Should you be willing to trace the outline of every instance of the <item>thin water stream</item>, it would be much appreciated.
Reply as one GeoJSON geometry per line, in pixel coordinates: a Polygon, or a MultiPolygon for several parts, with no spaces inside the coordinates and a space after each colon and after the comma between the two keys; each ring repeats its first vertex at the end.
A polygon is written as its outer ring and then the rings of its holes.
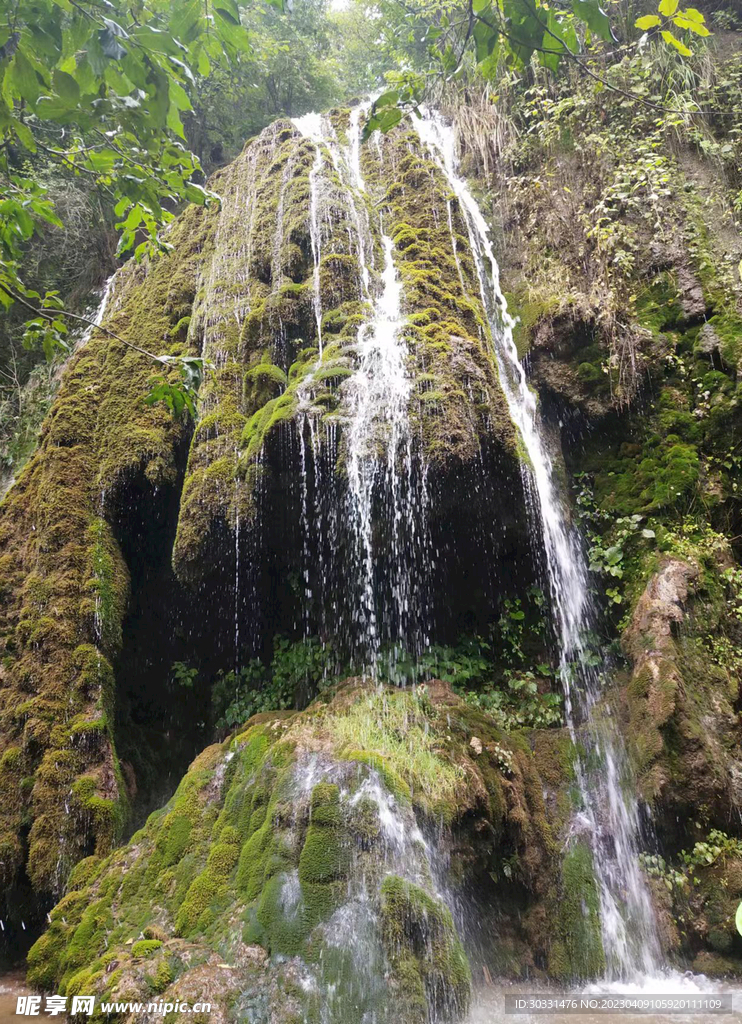
{"type": "MultiPolygon", "coordinates": [[[[413,390],[402,310],[402,286],[394,260],[394,243],[385,230],[382,212],[374,212],[375,229],[381,254],[381,273],[375,267],[375,244],[361,163],[361,120],[367,106],[359,105],[350,113],[348,145],[341,145],[329,118],[313,113],[294,120],[294,125],[317,146],[311,174],[309,225],[314,265],[314,299],[320,361],[322,357],[320,274],[323,192],[333,186],[322,173],[325,167],[333,171],[349,213],[349,244],[359,264],[359,299],[369,301],[372,315],[358,329],[354,372],[343,387],[344,443],[348,482],[345,513],[353,544],[351,585],[355,590],[352,611],[359,661],[375,676],[383,646],[402,641],[414,650],[420,615],[415,573],[416,553],[424,534],[426,497],[424,490],[425,473],[416,473],[408,408],[413,390]],[[389,578],[382,587],[378,566],[380,551],[374,528],[380,517],[389,521],[386,545],[390,569],[389,578]]],[[[299,424],[301,457],[303,530],[305,534],[315,526],[309,522],[306,501],[307,457],[317,459],[316,445],[305,445],[304,432],[314,416],[308,396],[313,374],[309,375],[302,391],[304,410],[299,424]]]]}
{"type": "Polygon", "coordinates": [[[626,762],[618,730],[611,726],[610,716],[602,716],[602,725],[595,724],[594,712],[604,690],[604,675],[589,656],[585,640],[595,617],[588,583],[587,563],[579,533],[570,522],[555,480],[554,466],[547,447],[536,396],[529,387],[513,338],[513,321],[499,283],[499,270],[485,218],[468,184],[458,173],[454,130],[438,115],[427,111],[415,123],[422,142],[450,184],[465,221],[477,270],[482,300],[489,322],[493,351],[508,409],[527,456],[520,461],[532,525],[541,532],[546,558],[546,569],[559,647],[559,672],[564,694],[567,723],[574,738],[579,730],[595,767],[587,768],[587,756],[579,757],[575,766],[581,805],[572,822],[575,838],[590,843],[600,898],[602,936],[608,979],[625,981],[656,976],[659,972],[660,950],[650,898],[638,862],[639,821],[636,801],[626,784],[626,762]]]}

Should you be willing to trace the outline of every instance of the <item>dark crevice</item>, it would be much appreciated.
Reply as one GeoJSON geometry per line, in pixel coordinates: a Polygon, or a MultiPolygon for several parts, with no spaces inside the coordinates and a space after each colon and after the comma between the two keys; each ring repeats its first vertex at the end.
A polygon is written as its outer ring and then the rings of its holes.
{"type": "Polygon", "coordinates": [[[205,694],[173,692],[172,667],[175,662],[189,660],[190,618],[195,611],[174,574],[171,559],[190,438],[183,438],[176,453],[177,479],[165,486],[153,488],[143,475],[127,482],[115,495],[107,512],[130,574],[131,584],[129,605],[122,627],[122,648],[115,663],[116,695],[115,743],[132,805],[131,828],[139,825],[149,812],[169,797],[192,759],[205,743],[205,694]]]}

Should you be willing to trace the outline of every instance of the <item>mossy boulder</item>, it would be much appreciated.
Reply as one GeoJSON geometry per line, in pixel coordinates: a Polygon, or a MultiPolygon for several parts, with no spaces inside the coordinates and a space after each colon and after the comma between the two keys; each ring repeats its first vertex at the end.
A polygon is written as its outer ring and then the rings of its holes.
{"type": "MultiPolygon", "coordinates": [[[[287,990],[297,1014],[311,1014],[319,1003],[329,1006],[332,1021],[360,1021],[369,1013],[390,1024],[404,1007],[405,1021],[460,1020],[468,1005],[472,979],[466,935],[460,933],[436,877],[450,868],[449,847],[460,850],[451,884],[457,888],[487,875],[506,849],[519,850],[524,866],[516,885],[534,892],[558,873],[542,796],[553,783],[539,776],[527,741],[511,742],[492,721],[436,682],[428,691],[383,690],[354,680],[303,711],[258,715],[222,744],[207,748],[192,765],[171,801],[119,850],[82,861],[71,877],[69,892],[51,913],[51,924],[29,953],[29,983],[68,994],[88,988],[100,995],[123,991],[144,999],[148,991],[164,992],[167,999],[200,980],[213,994],[212,971],[230,970],[230,984],[216,999],[229,1020],[241,1005],[257,1006],[255,1021],[269,1021],[287,990]],[[477,754],[469,741],[478,738],[477,754]]],[[[540,955],[546,964],[548,941],[543,935],[540,955]]]]}

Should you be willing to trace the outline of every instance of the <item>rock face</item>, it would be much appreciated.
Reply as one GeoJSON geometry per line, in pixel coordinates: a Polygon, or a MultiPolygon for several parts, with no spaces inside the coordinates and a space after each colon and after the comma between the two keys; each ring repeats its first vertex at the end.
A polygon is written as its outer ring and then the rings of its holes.
{"type": "Polygon", "coordinates": [[[226,743],[208,748],[194,762],[172,799],[119,851],[83,860],[71,874],[68,893],[52,913],[51,925],[29,954],[30,982],[71,995],[95,992],[113,1000],[148,1000],[153,992],[167,1001],[213,998],[217,1019],[285,1022],[312,1019],[321,1006],[332,1020],[427,1022],[459,1019],[469,1002],[472,969],[500,973],[507,953],[502,921],[494,931],[486,903],[475,916],[472,899],[478,887],[500,875],[515,904],[528,890],[541,908],[523,928],[515,914],[510,924],[511,957],[529,941],[532,963],[561,956],[564,970],[574,974],[585,951],[577,925],[592,882],[578,855],[560,882],[553,817],[543,803],[570,752],[540,751],[541,779],[530,746],[493,728],[492,722],[437,683],[413,693],[350,682],[303,712],[257,716],[226,743]],[[505,858],[521,861],[506,880],[499,868],[505,858]],[[538,922],[550,906],[554,914],[548,928],[538,922]]]}
{"type": "Polygon", "coordinates": [[[222,530],[233,531],[237,519],[247,530],[255,519],[257,492],[272,487],[269,478],[286,471],[287,453],[281,450],[280,424],[296,423],[296,433],[305,434],[310,459],[327,465],[330,475],[348,459],[341,428],[348,418],[360,337],[368,330],[385,263],[381,230],[391,239],[403,291],[404,334],[408,348],[412,397],[410,414],[422,440],[422,456],[433,463],[470,462],[488,441],[513,456],[515,438],[488,350],[487,334],[474,265],[462,220],[435,165],[426,156],[414,131],[398,131],[378,146],[358,147],[359,110],[333,112],[316,124],[314,137],[306,137],[289,121],[277,121],[213,182],[223,199],[211,264],[196,300],[189,333],[203,339],[203,353],[215,366],[202,392],[203,412],[190,451],[174,554],[177,574],[193,582],[210,572],[222,546],[222,530]]]}
{"type": "MultiPolygon", "coordinates": [[[[121,649],[121,625],[127,605],[130,575],[119,544],[121,522],[128,518],[128,502],[141,502],[145,516],[161,517],[163,497],[179,478],[177,454],[187,442],[187,430],[162,410],[145,407],[142,400],[153,373],[152,362],[108,336],[98,333],[72,357],[57,398],[43,428],[39,448],[4,501],[0,521],[3,604],[0,623],[3,664],[0,688],[0,879],[6,895],[24,865],[36,891],[60,893],[70,866],[87,852],[108,850],[120,835],[126,815],[126,790],[112,740],[115,694],[112,664],[121,649]]],[[[157,353],[185,350],[183,341],[175,341],[177,324],[192,301],[201,260],[209,244],[210,218],[189,212],[171,231],[177,256],[167,257],[148,270],[130,264],[118,275],[108,300],[106,326],[116,334],[135,336],[139,345],[157,353]]]]}
{"type": "MultiPolygon", "coordinates": [[[[500,461],[517,509],[520,489],[514,438],[492,361],[472,262],[455,204],[413,133],[401,131],[355,158],[350,110],[326,118],[323,138],[315,143],[287,121],[275,122],[212,182],[222,198],[221,209],[190,209],[172,228],[168,256],[122,269],[113,282],[103,322],[72,359],[36,452],[2,507],[0,522],[3,606],[0,628],[3,662],[0,690],[0,878],[5,892],[26,873],[37,892],[60,894],[71,865],[88,853],[104,854],[121,837],[129,800],[114,740],[117,660],[133,656],[121,643],[133,566],[135,606],[148,542],[160,560],[174,542],[168,525],[176,506],[175,573],[200,593],[195,620],[219,657],[225,620],[241,616],[256,623],[270,599],[259,589],[281,572],[297,571],[285,547],[295,543],[302,501],[296,480],[300,456],[311,461],[313,494],[327,493],[337,506],[347,485],[347,448],[343,439],[359,338],[382,284],[381,223],[392,244],[401,284],[409,387],[409,455],[423,477],[457,502],[451,476],[461,479],[485,457],[500,461]],[[209,363],[201,396],[202,414],[192,438],[188,425],[143,402],[158,365],[117,341],[117,335],[157,355],[202,354],[209,363]],[[245,594],[239,609],[225,607],[225,580],[242,572],[245,594]]],[[[336,551],[349,547],[342,515],[311,531],[336,551]]],[[[347,589],[347,572],[339,564],[322,605],[331,608],[347,589]]],[[[526,550],[527,541],[506,493],[492,486],[493,501],[499,502],[526,550]]],[[[158,591],[179,586],[163,566],[158,591]]],[[[306,555],[313,566],[323,563],[321,550],[306,555]]]]}
{"type": "Polygon", "coordinates": [[[660,820],[691,812],[700,805],[722,826],[731,808],[739,805],[739,725],[733,704],[734,695],[727,672],[693,651],[693,642],[682,635],[692,633],[693,596],[701,584],[701,568],[693,562],[666,555],[638,600],[623,639],[626,650],[633,663],[633,673],[627,690],[631,721],[630,734],[641,790],[662,814],[660,820]]]}

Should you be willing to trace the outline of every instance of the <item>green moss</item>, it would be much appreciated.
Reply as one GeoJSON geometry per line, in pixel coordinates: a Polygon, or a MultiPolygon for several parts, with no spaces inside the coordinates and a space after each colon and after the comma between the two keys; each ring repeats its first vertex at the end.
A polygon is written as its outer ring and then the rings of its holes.
{"type": "Polygon", "coordinates": [[[635,309],[637,320],[641,326],[656,334],[672,329],[677,323],[682,313],[678,298],[677,286],[673,277],[669,272],[663,271],[655,276],[645,288],[641,290],[636,299],[635,309]]]}
{"type": "Polygon", "coordinates": [[[605,958],[602,944],[600,914],[600,900],[594,873],[591,850],[585,843],[575,843],[562,860],[560,892],[555,910],[556,916],[548,966],[549,975],[563,982],[584,981],[602,976],[605,970],[605,958]]]}
{"type": "Polygon", "coordinates": [[[415,801],[424,806],[445,814],[463,778],[462,768],[440,755],[436,749],[436,739],[425,726],[417,698],[409,693],[370,694],[359,700],[345,713],[328,717],[323,723],[346,756],[355,756],[369,764],[375,759],[393,792],[404,795],[410,790],[415,801]],[[400,787],[399,779],[405,784],[400,787]]]}
{"type": "Polygon", "coordinates": [[[158,994],[163,992],[167,989],[174,979],[173,971],[169,963],[166,959],[162,959],[158,964],[154,974],[151,977],[151,985],[153,992],[158,994]]]}
{"type": "Polygon", "coordinates": [[[471,975],[467,959],[448,909],[423,889],[394,875],[388,875],[382,884],[382,923],[384,942],[391,969],[401,1016],[407,1021],[426,1021],[432,1015],[439,1019],[456,1018],[466,1012],[470,997],[471,975]]]}
{"type": "Polygon", "coordinates": [[[308,926],[312,927],[329,916],[337,907],[346,888],[344,881],[350,862],[346,835],[341,813],[338,787],[328,783],[318,783],[312,791],[310,823],[299,859],[298,872],[308,926]]]}
{"type": "MultiPolygon", "coordinates": [[[[0,789],[0,832],[28,833],[27,871],[39,893],[55,890],[77,859],[94,847],[103,854],[120,835],[127,801],[110,733],[81,724],[114,720],[114,689],[111,662],[118,654],[128,593],[128,571],[109,522],[110,509],[121,506],[130,487],[140,487],[144,499],[176,477],[176,452],[184,435],[184,424],[175,422],[164,410],[143,404],[152,372],[152,360],[95,331],[69,360],[54,404],[42,430],[39,448],[5,499],[0,516],[0,561],[10,559],[20,582],[25,576],[29,586],[13,587],[0,636],[0,645],[7,657],[0,709],[1,747],[25,733],[22,777],[38,776],[38,783],[18,803],[14,794],[0,789]],[[85,806],[64,807],[72,783],[85,774],[94,781],[85,806]],[[31,677],[44,682],[29,689],[31,677]],[[92,796],[116,807],[89,801],[92,796]],[[24,703],[22,717],[14,713],[24,703]],[[85,732],[93,742],[81,742],[85,732]]],[[[190,310],[196,273],[208,254],[213,214],[189,212],[170,232],[174,253],[152,263],[121,269],[114,286],[116,301],[110,304],[105,326],[124,337],[134,334],[141,347],[158,353],[167,351],[166,336],[190,310]]],[[[8,887],[21,867],[22,843],[0,865],[0,887],[8,887]]]]}
{"type": "Polygon", "coordinates": [[[147,958],[151,956],[162,947],[162,942],[157,940],[145,939],[134,943],[131,949],[131,955],[136,958],[147,958]]]}

